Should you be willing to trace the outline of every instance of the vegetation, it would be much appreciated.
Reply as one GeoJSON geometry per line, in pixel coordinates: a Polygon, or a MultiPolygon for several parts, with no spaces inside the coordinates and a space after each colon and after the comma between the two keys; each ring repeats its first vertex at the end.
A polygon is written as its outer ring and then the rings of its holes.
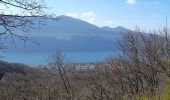
{"type": "MultiPolygon", "coordinates": [[[[139,29],[130,32],[125,34],[123,38],[119,41],[119,45],[120,53],[116,56],[110,57],[105,64],[89,64],[85,65],[79,64],[63,64],[63,54],[59,51],[54,55],[47,66],[42,66],[31,68],[25,65],[17,64],[13,64],[1,61],[0,64],[0,100],[170,100],[170,83],[169,79],[170,75],[170,41],[167,27],[162,31],[154,31],[148,33],[139,29]]],[[[24,35],[18,34],[15,33],[16,29],[18,31],[26,32],[33,27],[29,27],[34,24],[33,18],[43,18],[50,17],[45,11],[46,7],[43,0],[0,0],[0,4],[4,6],[6,10],[2,10],[0,17],[0,27],[3,28],[0,32],[1,38],[5,37],[14,39],[13,37],[21,39],[24,41],[31,39],[24,35]],[[22,13],[14,13],[13,8],[18,9],[22,13]]],[[[4,43],[0,43],[0,49],[5,48],[4,43]]]]}
{"type": "Polygon", "coordinates": [[[1,62],[1,66],[0,68],[5,74],[5,75],[0,82],[0,99],[5,100],[169,100],[170,96],[170,92],[169,90],[170,86],[169,79],[169,61],[170,57],[169,48],[169,38],[166,31],[154,31],[147,35],[145,31],[137,30],[125,34],[122,40],[119,41],[119,48],[121,52],[116,56],[110,57],[105,64],[89,64],[85,65],[81,64],[63,64],[63,56],[60,50],[50,59],[49,65],[45,66],[41,66],[33,68],[25,67],[20,67],[21,65],[16,64],[12,64],[1,62]]]}
{"type": "Polygon", "coordinates": [[[0,49],[6,49],[7,47],[6,41],[9,40],[13,42],[14,42],[15,39],[20,39],[24,42],[28,41],[28,40],[33,42],[36,43],[31,36],[28,35],[30,34],[24,34],[27,33],[32,29],[38,28],[40,27],[34,24],[39,23],[40,25],[41,20],[40,20],[36,22],[33,20],[36,19],[51,18],[51,14],[48,14],[47,12],[47,8],[45,4],[44,0],[0,0],[1,7],[0,12],[0,29],[1,27],[0,34],[0,39],[1,37],[0,45],[0,49]]]}

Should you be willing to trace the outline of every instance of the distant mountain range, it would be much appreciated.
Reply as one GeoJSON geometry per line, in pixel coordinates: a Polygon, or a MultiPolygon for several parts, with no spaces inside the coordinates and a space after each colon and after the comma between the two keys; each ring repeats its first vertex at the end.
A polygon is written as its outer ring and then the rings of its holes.
{"type": "Polygon", "coordinates": [[[21,41],[22,40],[16,40],[15,45],[17,46],[11,45],[9,45],[9,49],[7,49],[7,52],[48,52],[55,51],[57,47],[58,48],[62,49],[60,50],[67,51],[72,52],[72,51],[76,52],[83,51],[115,51],[117,47],[116,48],[117,40],[122,37],[123,33],[131,31],[127,29],[121,26],[120,26],[113,28],[107,26],[101,27],[97,26],[81,20],[66,16],[58,16],[57,18],[53,19],[43,19],[44,25],[39,29],[33,30],[29,33],[31,37],[32,36],[33,36],[37,39],[34,39],[41,45],[37,45],[33,43],[29,42],[28,41],[25,45],[25,47],[21,41]]]}

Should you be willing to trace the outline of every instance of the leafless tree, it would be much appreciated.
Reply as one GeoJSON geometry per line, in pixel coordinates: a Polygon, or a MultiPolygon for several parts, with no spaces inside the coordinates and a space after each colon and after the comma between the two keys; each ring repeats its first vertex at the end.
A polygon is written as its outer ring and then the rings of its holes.
{"type": "MultiPolygon", "coordinates": [[[[1,5],[0,14],[0,38],[3,42],[3,39],[10,39],[14,40],[16,38],[22,39],[24,42],[28,40],[32,41],[33,42],[31,37],[30,37],[22,33],[26,33],[30,31],[30,29],[31,29],[35,28],[34,24],[37,24],[42,21],[40,21],[35,23],[34,19],[47,18],[51,17],[51,13],[50,15],[47,11],[47,8],[45,3],[44,0],[0,0],[0,7],[1,5]]],[[[4,46],[2,42],[2,44],[2,49],[4,46]]]]}
{"type": "Polygon", "coordinates": [[[167,57],[167,55],[164,43],[165,43],[163,39],[164,37],[160,36],[160,33],[158,34],[159,31],[155,31],[149,32],[143,31],[140,29],[135,30],[137,31],[133,31],[125,34],[123,38],[119,43],[121,53],[116,57],[115,57],[108,61],[109,67],[108,65],[109,70],[113,73],[112,79],[118,83],[121,84],[116,86],[121,87],[119,92],[122,94],[122,93],[132,99],[136,99],[141,96],[147,94],[149,98],[160,92],[163,88],[164,87],[162,87],[165,81],[167,68],[165,63],[167,60],[166,55],[167,57]],[[123,91],[127,91],[124,94],[123,91]]]}
{"type": "Polygon", "coordinates": [[[66,95],[66,100],[74,100],[75,93],[74,95],[75,90],[74,92],[75,89],[72,84],[68,76],[68,73],[65,66],[64,65],[64,56],[59,48],[56,52],[56,54],[52,56],[52,59],[51,57],[49,65],[54,72],[59,73],[60,76],[63,84],[63,88],[64,88],[66,93],[65,97],[66,95]]]}

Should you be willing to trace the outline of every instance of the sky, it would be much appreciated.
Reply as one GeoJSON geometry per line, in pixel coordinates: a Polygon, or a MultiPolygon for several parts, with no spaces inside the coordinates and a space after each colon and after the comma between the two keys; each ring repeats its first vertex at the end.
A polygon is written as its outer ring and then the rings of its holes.
{"type": "Polygon", "coordinates": [[[101,27],[102,26],[111,26],[109,27],[123,26],[127,28],[133,28],[137,26],[142,28],[151,29],[160,28],[165,26],[165,22],[166,16],[170,18],[170,12],[169,8],[170,0],[46,0],[47,4],[50,8],[51,12],[52,12],[58,16],[61,15],[65,15],[80,19],[96,25],[101,27]]]}

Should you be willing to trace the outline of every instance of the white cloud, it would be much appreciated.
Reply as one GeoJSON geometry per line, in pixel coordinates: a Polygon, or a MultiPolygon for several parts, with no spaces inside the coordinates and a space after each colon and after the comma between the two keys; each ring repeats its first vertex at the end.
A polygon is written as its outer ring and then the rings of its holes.
{"type": "Polygon", "coordinates": [[[76,13],[72,13],[70,12],[65,15],[68,16],[75,18],[78,18],[79,16],[80,15],[76,13]]]}
{"type": "MultiPolygon", "coordinates": [[[[77,13],[73,12],[75,13],[71,12],[67,13],[64,15],[68,16],[82,20],[83,20],[89,23],[94,24],[98,26],[111,26],[112,27],[114,22],[111,20],[106,20],[100,21],[102,20],[97,20],[97,15],[92,11],[86,11],[88,12],[77,13]]],[[[59,37],[62,38],[62,36],[59,37]]]]}
{"type": "Polygon", "coordinates": [[[105,24],[109,25],[114,23],[112,22],[114,21],[108,20],[110,21],[105,21],[105,24]]]}
{"type": "Polygon", "coordinates": [[[86,19],[86,21],[92,24],[95,24],[95,18],[90,18],[86,19]]]}
{"type": "Polygon", "coordinates": [[[126,0],[126,3],[132,5],[136,3],[136,0],[126,0]]]}
{"type": "Polygon", "coordinates": [[[113,26],[115,22],[116,21],[110,20],[98,20],[94,21],[98,24],[96,25],[100,27],[106,26],[113,27],[113,26]]]}
{"type": "Polygon", "coordinates": [[[95,24],[95,19],[96,21],[95,14],[95,13],[91,11],[87,12],[85,12],[81,14],[82,19],[92,24],[95,24]]]}
{"type": "Polygon", "coordinates": [[[96,16],[94,12],[91,11],[80,13],[74,13],[70,12],[64,15],[69,16],[75,18],[77,18],[88,22],[92,24],[95,24],[96,17],[95,19],[96,16]]]}
{"type": "Polygon", "coordinates": [[[82,13],[83,18],[84,17],[89,17],[87,18],[91,17],[94,17],[96,15],[91,11],[87,12],[82,13]]]}

